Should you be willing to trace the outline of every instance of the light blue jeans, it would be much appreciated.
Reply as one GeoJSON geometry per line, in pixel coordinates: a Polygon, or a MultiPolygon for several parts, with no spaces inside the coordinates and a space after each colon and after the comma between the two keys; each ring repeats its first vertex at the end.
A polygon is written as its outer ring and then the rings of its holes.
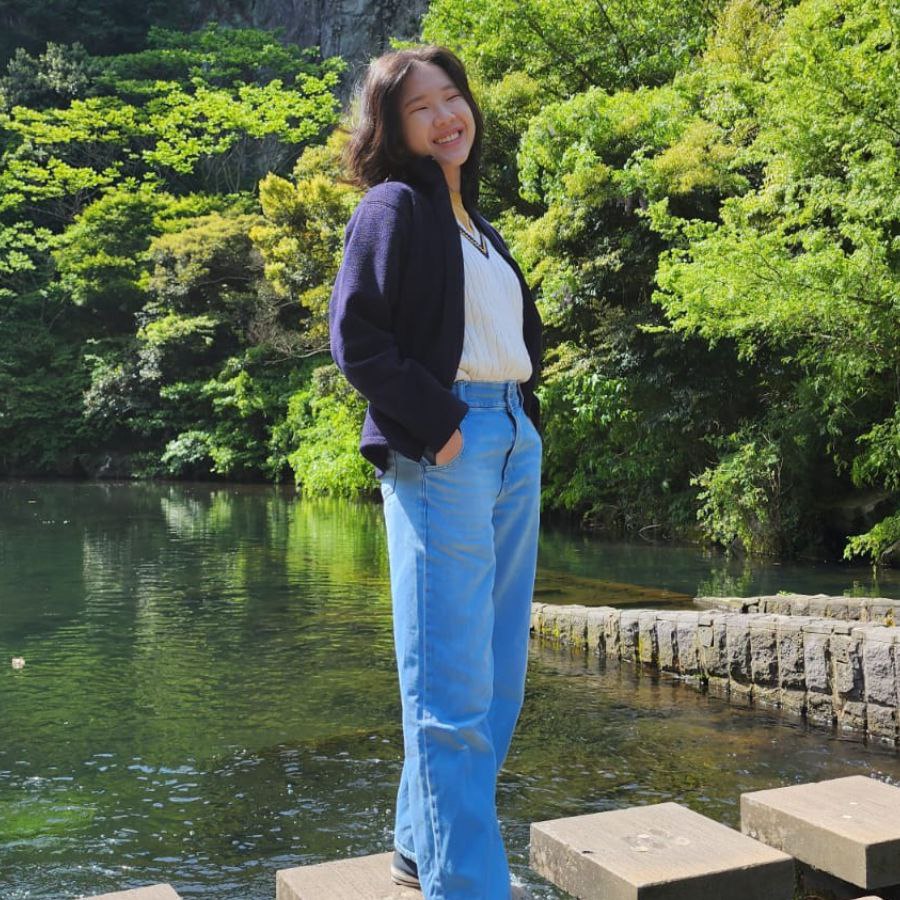
{"type": "Polygon", "coordinates": [[[393,450],[381,481],[390,565],[394,638],[401,694],[405,758],[397,800],[394,845],[403,855],[416,861],[425,900],[510,900],[510,873],[497,817],[495,795],[497,774],[507,754],[524,695],[531,607],[536,567],[540,500],[541,438],[522,407],[522,394],[517,382],[456,381],[451,390],[470,406],[460,425],[462,448],[450,462],[437,466],[426,456],[416,462],[393,450]]]}

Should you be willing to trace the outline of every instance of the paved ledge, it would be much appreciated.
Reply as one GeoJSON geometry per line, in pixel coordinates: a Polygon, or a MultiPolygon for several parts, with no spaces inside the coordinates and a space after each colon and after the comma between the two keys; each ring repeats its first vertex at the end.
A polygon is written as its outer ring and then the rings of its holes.
{"type": "MultiPolygon", "coordinates": [[[[393,853],[390,852],[293,868],[278,871],[276,877],[276,900],[422,900],[422,891],[394,885],[389,875],[390,863],[393,853]]],[[[527,900],[528,894],[520,888],[514,886],[511,890],[511,900],[527,900]]]]}
{"type": "Polygon", "coordinates": [[[833,596],[822,594],[809,595],[786,593],[782,594],[745,597],[715,597],[703,596],[694,598],[694,604],[700,608],[739,613],[764,613],[791,616],[809,616],[892,626],[900,624],[900,599],[833,596]]]}
{"type": "Polygon", "coordinates": [[[534,870],[557,886],[583,900],[719,900],[729,896],[745,900],[792,900],[794,883],[794,863],[791,857],[676,803],[670,802],[534,823],[531,827],[530,862],[534,870]]]}
{"type": "MultiPolygon", "coordinates": [[[[741,831],[749,836],[790,854],[803,863],[859,889],[889,889],[892,897],[900,891],[900,788],[866,776],[851,776],[817,782],[741,794],[741,831]]],[[[845,885],[836,885],[833,893],[856,897],[859,892],[847,894],[845,885]]]]}
{"type": "Polygon", "coordinates": [[[179,896],[169,884],[158,884],[135,889],[93,896],[87,900],[180,900],[179,896]]]}
{"type": "Polygon", "coordinates": [[[626,609],[532,603],[531,627],[534,637],[563,644],[598,655],[667,673],[737,704],[776,708],[817,725],[837,729],[898,747],[900,739],[900,628],[811,616],[688,610],[684,611],[626,609]]]}

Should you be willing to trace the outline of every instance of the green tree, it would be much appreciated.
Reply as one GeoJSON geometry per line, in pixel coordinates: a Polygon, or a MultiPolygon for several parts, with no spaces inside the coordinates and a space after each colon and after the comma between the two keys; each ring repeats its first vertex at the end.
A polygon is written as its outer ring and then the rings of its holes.
{"type": "Polygon", "coordinates": [[[722,3],[697,0],[672,5],[664,0],[642,0],[638,3],[615,0],[577,0],[566,2],[552,0],[433,0],[421,24],[424,40],[444,44],[461,53],[468,65],[487,81],[498,82],[511,72],[523,72],[539,83],[547,98],[563,99],[598,86],[610,91],[664,83],[690,62],[692,55],[701,49],[706,30],[712,26],[722,3]]]}
{"type": "MultiPolygon", "coordinates": [[[[257,181],[268,172],[287,172],[305,147],[321,140],[335,120],[339,60],[317,62],[314,53],[283,45],[271,34],[212,26],[188,35],[153,30],[146,50],[121,57],[91,57],[79,48],[51,47],[37,58],[18,53],[1,85],[6,104],[0,115],[0,376],[8,388],[0,404],[0,438],[5,443],[4,469],[67,467],[62,456],[100,446],[144,455],[145,471],[179,471],[177,453],[160,461],[169,442],[190,431],[211,435],[205,471],[245,477],[265,471],[271,420],[300,383],[289,375],[290,360],[267,342],[275,293],[263,279],[261,261],[247,233],[258,218],[257,181]],[[19,334],[31,334],[29,347],[19,345],[19,334]]],[[[301,315],[281,331],[302,332],[301,315]]]]}
{"type": "MultiPolygon", "coordinates": [[[[837,473],[850,471],[855,485],[873,484],[897,491],[900,468],[897,408],[900,399],[900,297],[897,276],[896,228],[897,136],[900,131],[900,106],[891,85],[899,73],[889,5],[878,0],[859,3],[840,0],[810,0],[787,12],[777,42],[754,93],[758,96],[757,130],[741,159],[762,169],[761,179],[748,190],[722,202],[719,221],[689,220],[671,213],[665,198],[656,202],[649,215],[660,230],[681,235],[679,245],[662,255],[656,297],[678,331],[701,336],[711,344],[733,340],[743,360],[774,355],[794,374],[773,387],[764,420],[794,409],[813,428],[809,437],[830,457],[837,473]]],[[[734,469],[736,458],[730,455],[718,463],[719,470],[734,469]]],[[[740,450],[750,471],[752,443],[740,450]]],[[[716,534],[716,516],[706,517],[707,529],[716,534]]],[[[707,485],[719,478],[715,470],[703,476],[707,485]]],[[[868,545],[862,539],[851,546],[860,550],[868,545]]]]}

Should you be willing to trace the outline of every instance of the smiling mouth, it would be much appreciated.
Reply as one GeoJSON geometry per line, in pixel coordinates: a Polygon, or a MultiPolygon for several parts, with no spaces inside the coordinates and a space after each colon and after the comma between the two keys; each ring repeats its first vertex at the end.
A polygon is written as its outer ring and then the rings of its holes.
{"type": "Polygon", "coordinates": [[[462,134],[462,130],[458,128],[458,130],[442,139],[434,141],[436,144],[441,145],[451,144],[454,143],[461,138],[462,134]]]}

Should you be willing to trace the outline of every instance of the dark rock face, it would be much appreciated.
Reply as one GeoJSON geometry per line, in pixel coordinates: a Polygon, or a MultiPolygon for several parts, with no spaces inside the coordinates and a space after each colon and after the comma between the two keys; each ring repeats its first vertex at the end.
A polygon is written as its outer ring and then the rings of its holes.
{"type": "Polygon", "coordinates": [[[369,59],[388,49],[389,37],[411,39],[419,36],[421,18],[428,6],[427,0],[255,0],[196,0],[191,5],[192,17],[197,28],[209,20],[223,24],[271,29],[284,28],[284,39],[302,46],[319,46],[323,57],[340,55],[350,64],[344,75],[342,95],[346,99],[353,84],[365,69],[369,59]]]}

